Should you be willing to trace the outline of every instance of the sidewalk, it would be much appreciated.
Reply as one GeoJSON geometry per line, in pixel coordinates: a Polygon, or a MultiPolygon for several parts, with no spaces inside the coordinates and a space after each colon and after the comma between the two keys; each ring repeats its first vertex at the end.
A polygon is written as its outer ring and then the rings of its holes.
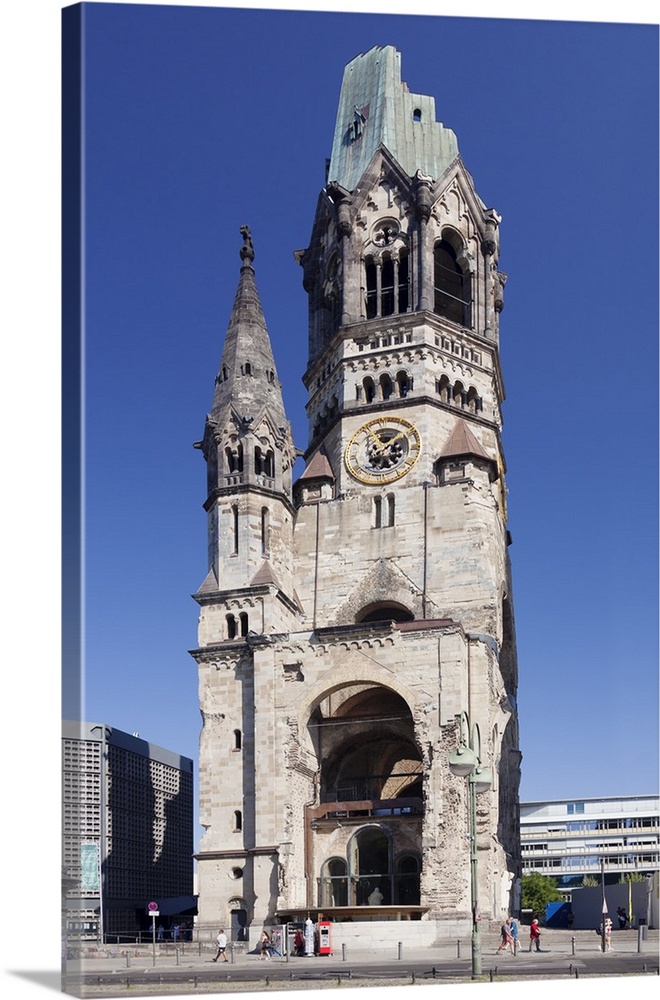
{"type": "MultiPolygon", "coordinates": [[[[333,969],[337,971],[343,966],[373,965],[374,961],[394,967],[403,963],[428,963],[430,968],[436,963],[470,959],[471,950],[470,938],[444,941],[426,948],[392,947],[385,949],[359,949],[347,946],[328,956],[297,957],[261,959],[257,950],[228,952],[230,961],[213,963],[215,948],[205,943],[200,951],[198,944],[187,942],[177,949],[171,946],[165,951],[156,946],[155,958],[152,945],[104,947],[95,954],[67,961],[67,972],[72,975],[111,971],[160,969],[164,970],[203,970],[217,969],[219,974],[228,974],[231,969],[260,968],[265,976],[270,967],[287,965],[293,970],[299,971],[307,967],[333,969]]],[[[593,955],[601,952],[601,940],[595,931],[579,931],[543,930],[541,941],[541,953],[529,952],[528,939],[523,930],[517,956],[505,951],[496,956],[500,936],[490,933],[482,935],[481,947],[484,966],[493,963],[518,962],[532,964],[545,958],[554,959],[593,955]]],[[[616,931],[612,936],[612,954],[636,954],[639,948],[638,931],[616,931]]],[[[646,940],[641,941],[641,956],[658,957],[659,935],[658,930],[647,930],[646,940]]]]}

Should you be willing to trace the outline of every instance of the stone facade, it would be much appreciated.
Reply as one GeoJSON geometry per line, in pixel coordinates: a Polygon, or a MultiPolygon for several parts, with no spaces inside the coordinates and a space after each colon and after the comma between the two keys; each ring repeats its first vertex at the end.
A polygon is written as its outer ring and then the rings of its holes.
{"type": "Polygon", "coordinates": [[[292,483],[295,450],[253,273],[254,248],[246,227],[239,282],[201,448],[208,468],[209,569],[196,598],[200,606],[197,659],[203,727],[200,742],[200,810],[204,833],[198,857],[200,922],[229,926],[238,940],[245,924],[256,927],[321,911],[335,919],[422,919],[448,930],[471,918],[468,783],[450,772],[449,755],[457,746],[462,712],[478,725],[481,761],[491,770],[491,787],[477,796],[478,904],[484,919],[496,919],[515,906],[519,874],[517,673],[501,428],[504,391],[499,361],[499,318],[506,276],[497,269],[499,216],[482,203],[460,157],[454,133],[436,121],[433,98],[412,94],[400,77],[400,54],[386,46],[357,57],[345,70],[328,181],[320,196],[308,249],[297,253],[309,299],[309,365],[305,376],[310,432],[303,474],[292,483]]]}

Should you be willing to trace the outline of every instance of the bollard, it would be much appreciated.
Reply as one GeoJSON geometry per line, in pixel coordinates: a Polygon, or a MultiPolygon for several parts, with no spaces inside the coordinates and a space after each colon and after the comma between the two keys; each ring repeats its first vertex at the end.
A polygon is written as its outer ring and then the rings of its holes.
{"type": "Polygon", "coordinates": [[[411,977],[412,985],[414,985],[416,981],[415,978],[415,974],[414,969],[411,974],[411,977]]]}
{"type": "Polygon", "coordinates": [[[459,958],[460,960],[461,954],[461,943],[460,939],[457,939],[457,958],[459,958]]]}
{"type": "Polygon", "coordinates": [[[342,961],[346,961],[346,943],[342,943],[342,961]]]}
{"type": "Polygon", "coordinates": [[[127,950],[125,954],[126,960],[126,967],[129,968],[131,967],[131,958],[130,954],[127,950]]]}
{"type": "Polygon", "coordinates": [[[494,971],[495,970],[491,969],[489,971],[489,977],[491,984],[494,980],[494,971]]]}
{"type": "Polygon", "coordinates": [[[398,960],[401,960],[402,958],[403,942],[399,941],[398,944],[398,960]]]}
{"type": "Polygon", "coordinates": [[[639,954],[642,950],[642,925],[638,926],[637,943],[637,951],[639,954]]]}
{"type": "Polygon", "coordinates": [[[235,958],[235,947],[233,941],[230,945],[230,964],[234,964],[235,958]]]}
{"type": "Polygon", "coordinates": [[[180,952],[178,946],[175,950],[175,965],[178,966],[180,965],[180,952]]]}
{"type": "Polygon", "coordinates": [[[575,973],[575,978],[578,979],[579,977],[579,971],[577,967],[576,966],[575,973]]]}
{"type": "Polygon", "coordinates": [[[571,938],[571,943],[572,955],[576,955],[576,939],[574,935],[571,938]]]}

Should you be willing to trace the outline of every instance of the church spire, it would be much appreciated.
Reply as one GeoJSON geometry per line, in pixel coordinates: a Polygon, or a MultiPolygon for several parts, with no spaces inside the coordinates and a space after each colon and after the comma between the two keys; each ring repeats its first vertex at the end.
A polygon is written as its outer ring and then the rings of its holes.
{"type": "Polygon", "coordinates": [[[280,384],[277,376],[272,348],[256,284],[253,263],[255,255],[250,228],[243,225],[240,230],[244,241],[240,251],[242,263],[238,285],[226,335],[217,377],[211,417],[218,422],[226,418],[231,409],[238,418],[249,423],[256,421],[267,411],[274,428],[278,430],[287,426],[280,384]]]}

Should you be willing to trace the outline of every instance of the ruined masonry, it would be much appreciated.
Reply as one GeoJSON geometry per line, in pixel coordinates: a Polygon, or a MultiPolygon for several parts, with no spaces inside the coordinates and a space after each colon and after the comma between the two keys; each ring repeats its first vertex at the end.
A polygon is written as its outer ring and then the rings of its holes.
{"type": "Polygon", "coordinates": [[[320,915],[334,921],[419,921],[428,941],[465,930],[471,923],[468,781],[450,773],[448,756],[457,746],[462,712],[479,731],[482,763],[490,769],[492,785],[477,798],[478,900],[482,921],[497,920],[519,904],[520,856],[518,825],[520,762],[516,705],[517,671],[501,429],[504,392],[498,347],[505,274],[498,270],[499,216],[480,200],[451,130],[436,121],[434,98],[411,93],[401,78],[400,54],[390,45],[358,56],[345,69],[326,184],[319,196],[308,249],[296,252],[309,302],[308,439],[303,473],[293,483],[295,448],[256,285],[251,232],[244,226],[238,286],[200,447],[207,466],[208,574],[194,597],[200,608],[197,659],[202,727],[200,742],[200,817],[204,832],[198,856],[200,924],[231,929],[232,940],[256,940],[263,927],[320,915]]]}

